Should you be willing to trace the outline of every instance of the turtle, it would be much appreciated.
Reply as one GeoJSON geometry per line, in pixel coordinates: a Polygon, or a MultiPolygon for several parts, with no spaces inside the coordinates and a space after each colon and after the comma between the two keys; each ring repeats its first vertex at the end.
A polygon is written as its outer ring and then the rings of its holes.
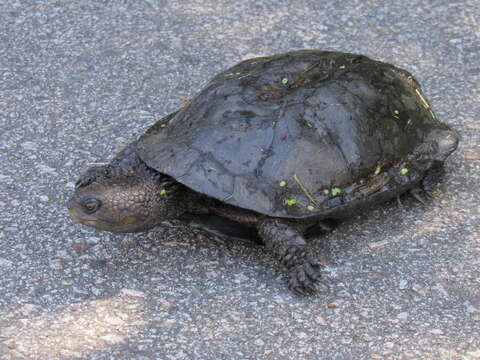
{"type": "Polygon", "coordinates": [[[311,295],[318,291],[322,267],[307,235],[314,229],[325,229],[329,220],[353,216],[408,191],[420,189],[437,180],[446,159],[457,147],[459,135],[451,128],[437,119],[418,82],[409,72],[391,64],[371,59],[365,55],[312,49],[293,51],[277,55],[247,59],[218,74],[183,107],[158,121],[105,165],[89,167],[76,182],[74,193],[66,204],[73,221],[99,229],[117,233],[146,231],[166,220],[176,219],[221,236],[256,241],[263,245],[287,272],[288,286],[297,295],[311,295]]]}

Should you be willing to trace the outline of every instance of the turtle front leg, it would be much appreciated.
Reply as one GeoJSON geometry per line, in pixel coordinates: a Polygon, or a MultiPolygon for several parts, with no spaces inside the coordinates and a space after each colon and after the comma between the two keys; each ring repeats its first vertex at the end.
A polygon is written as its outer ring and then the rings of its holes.
{"type": "Polygon", "coordinates": [[[96,164],[87,169],[76,182],[75,187],[78,188],[85,187],[95,182],[100,183],[106,180],[106,179],[118,176],[122,174],[134,173],[141,164],[141,161],[136,152],[136,142],[132,142],[117,154],[110,163],[96,164]]]}
{"type": "Polygon", "coordinates": [[[265,218],[260,220],[257,226],[259,235],[262,239],[266,246],[287,270],[289,275],[288,286],[296,295],[313,295],[316,291],[316,285],[319,281],[321,276],[320,271],[320,265],[319,261],[313,253],[302,235],[303,227],[292,221],[279,219],[265,218]]]}
{"type": "Polygon", "coordinates": [[[95,182],[100,182],[109,176],[110,171],[110,167],[107,165],[96,165],[87,169],[79,178],[75,184],[75,188],[85,187],[95,182]]]}

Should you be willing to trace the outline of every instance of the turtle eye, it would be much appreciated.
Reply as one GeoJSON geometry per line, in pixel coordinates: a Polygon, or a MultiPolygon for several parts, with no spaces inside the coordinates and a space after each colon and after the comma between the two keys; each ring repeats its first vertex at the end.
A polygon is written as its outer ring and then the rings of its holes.
{"type": "Polygon", "coordinates": [[[95,212],[99,209],[101,205],[101,201],[97,199],[93,198],[88,198],[90,199],[86,199],[83,203],[83,206],[86,212],[90,214],[94,213],[95,212]]]}

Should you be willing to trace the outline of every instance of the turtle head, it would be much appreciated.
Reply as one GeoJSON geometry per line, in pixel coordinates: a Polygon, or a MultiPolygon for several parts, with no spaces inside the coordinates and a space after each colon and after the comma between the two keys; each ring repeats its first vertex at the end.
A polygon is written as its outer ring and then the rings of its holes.
{"type": "Polygon", "coordinates": [[[173,180],[165,178],[154,171],[145,167],[137,167],[134,172],[130,171],[120,171],[107,165],[99,168],[91,168],[77,181],[75,192],[69,200],[67,206],[71,217],[77,222],[99,229],[119,233],[144,231],[154,227],[162,221],[172,217],[175,212],[171,210],[175,206],[174,195],[176,186],[173,180]]]}

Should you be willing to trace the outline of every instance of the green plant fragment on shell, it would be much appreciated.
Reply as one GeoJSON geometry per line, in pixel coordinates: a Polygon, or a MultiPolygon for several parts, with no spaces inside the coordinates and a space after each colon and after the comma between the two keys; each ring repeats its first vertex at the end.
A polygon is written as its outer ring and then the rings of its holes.
{"type": "Polygon", "coordinates": [[[400,170],[400,174],[404,175],[408,174],[409,170],[408,168],[403,168],[401,169],[400,170]]]}
{"type": "Polygon", "coordinates": [[[284,187],[288,184],[284,181],[280,181],[279,184],[280,187],[284,187]]]}
{"type": "Polygon", "coordinates": [[[342,189],[337,187],[335,187],[331,189],[331,193],[334,197],[335,196],[341,193],[342,191],[342,189]]]}
{"type": "Polygon", "coordinates": [[[295,199],[285,199],[284,203],[289,206],[293,206],[297,204],[297,200],[295,199]]]}

